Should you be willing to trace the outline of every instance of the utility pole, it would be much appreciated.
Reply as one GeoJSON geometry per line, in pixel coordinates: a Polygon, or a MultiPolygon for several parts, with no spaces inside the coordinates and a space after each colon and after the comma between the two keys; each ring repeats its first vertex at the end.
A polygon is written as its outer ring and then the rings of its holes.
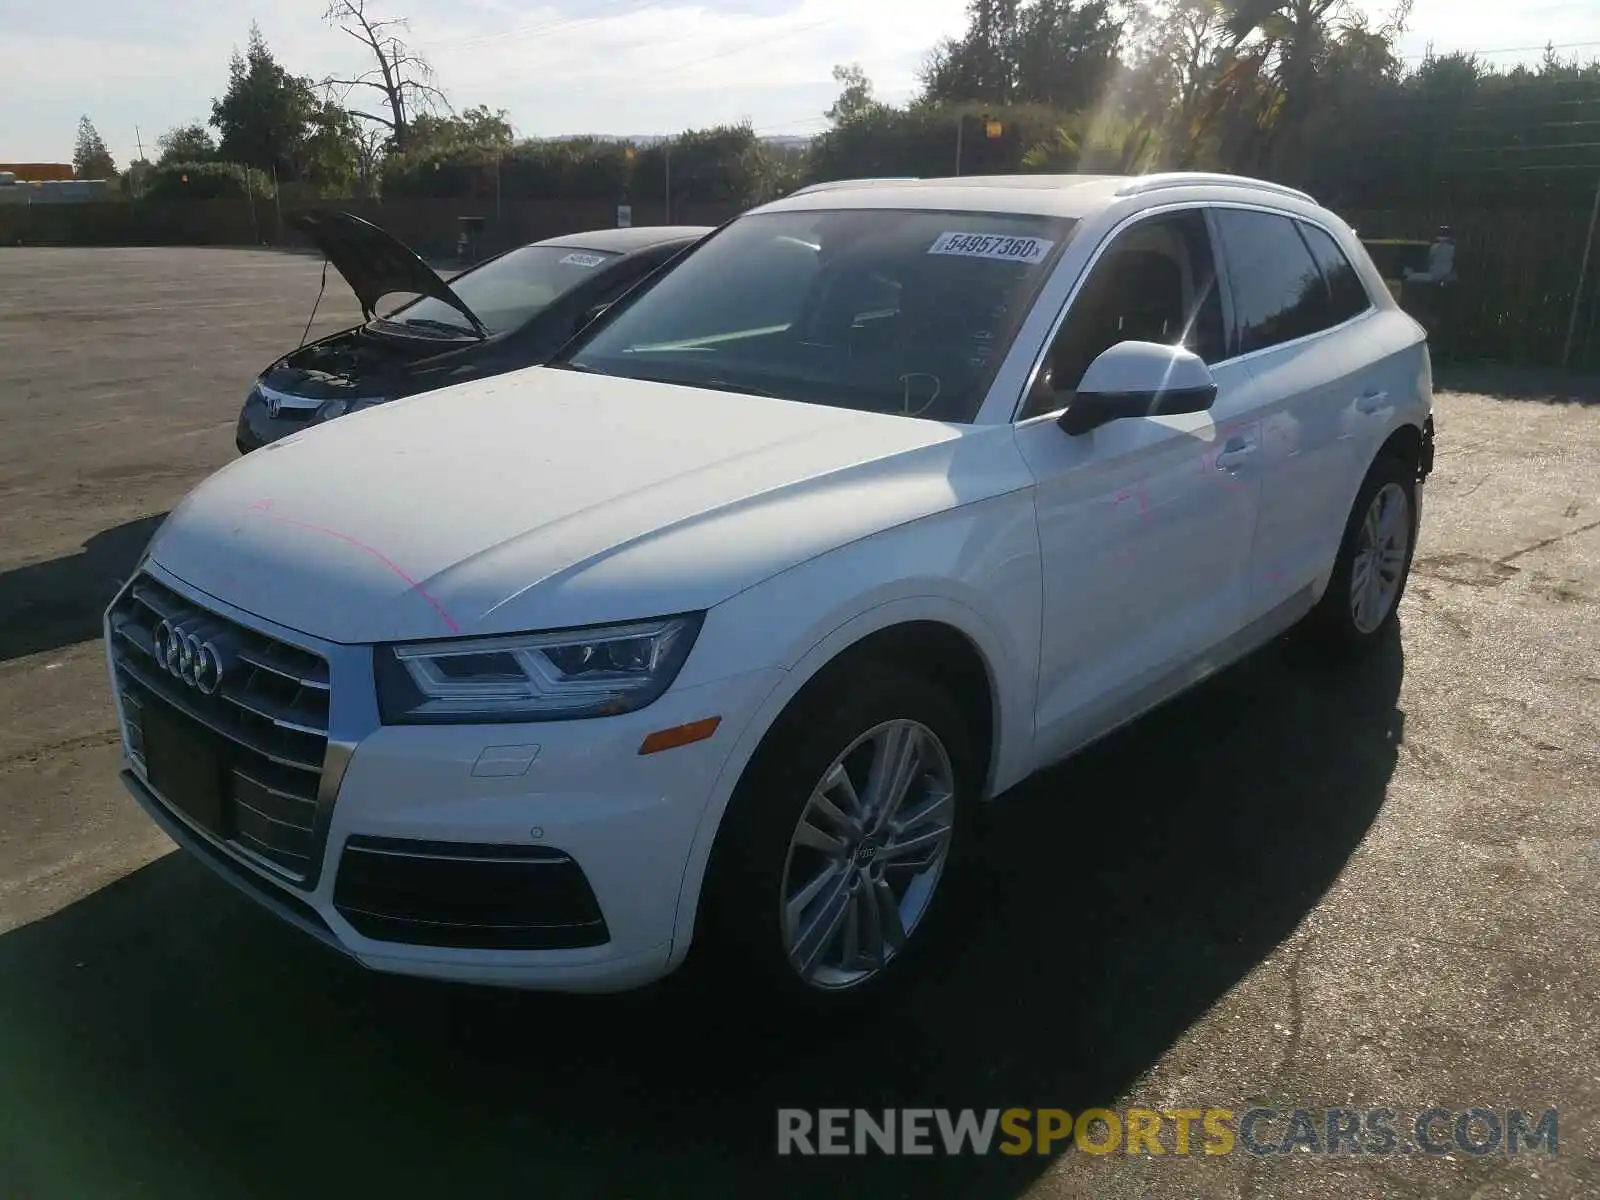
{"type": "Polygon", "coordinates": [[[665,180],[664,224],[671,225],[671,142],[667,141],[664,148],[665,180]]]}
{"type": "MultiPolygon", "coordinates": [[[[140,186],[141,176],[131,172],[128,177],[131,183],[130,194],[132,199],[140,199],[140,186]]],[[[146,161],[142,143],[142,133],[137,122],[135,128],[139,159],[142,163],[146,161]]]]}
{"type": "Polygon", "coordinates": [[[958,114],[956,119],[957,123],[956,135],[955,164],[954,174],[959,177],[961,173],[962,143],[964,120],[963,114],[958,114]]]}
{"type": "Polygon", "coordinates": [[[281,193],[276,171],[275,160],[271,165],[272,171],[273,194],[275,210],[275,244],[281,244],[283,240],[282,233],[281,193]]]}
{"type": "Polygon", "coordinates": [[[1600,216],[1600,185],[1597,185],[1594,203],[1592,210],[1584,249],[1569,318],[1569,325],[1562,358],[1563,369],[1569,366],[1577,319],[1578,311],[1587,277],[1588,262],[1593,245],[1596,223],[1600,216]]]}
{"type": "Polygon", "coordinates": [[[253,191],[249,174],[249,168],[245,164],[237,163],[241,180],[249,202],[249,209],[254,241],[257,245],[261,245],[260,231],[253,191]]]}

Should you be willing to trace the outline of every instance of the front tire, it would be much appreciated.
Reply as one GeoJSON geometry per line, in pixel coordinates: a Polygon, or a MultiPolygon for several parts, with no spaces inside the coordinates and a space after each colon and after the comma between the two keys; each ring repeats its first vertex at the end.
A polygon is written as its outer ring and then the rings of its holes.
{"type": "Polygon", "coordinates": [[[981,776],[961,709],[940,685],[895,663],[863,663],[832,672],[802,695],[774,728],[735,791],[714,851],[702,905],[700,951],[721,972],[756,977],[779,1002],[829,1010],[879,993],[893,984],[936,933],[964,850],[967,812],[981,776]]]}
{"type": "Polygon", "coordinates": [[[1395,624],[1411,566],[1418,532],[1415,467],[1399,455],[1387,454],[1374,463],[1357,494],[1326,591],[1308,622],[1308,631],[1321,648],[1333,652],[1359,653],[1381,640],[1395,624]]]}

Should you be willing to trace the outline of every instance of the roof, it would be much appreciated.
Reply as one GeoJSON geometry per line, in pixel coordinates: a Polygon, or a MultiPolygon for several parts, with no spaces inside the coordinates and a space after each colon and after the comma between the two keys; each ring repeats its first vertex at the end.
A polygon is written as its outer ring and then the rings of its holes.
{"type": "Polygon", "coordinates": [[[577,232],[550,238],[534,244],[576,248],[617,253],[627,253],[678,240],[688,241],[700,239],[713,230],[707,226],[640,226],[577,232]]]}
{"type": "Polygon", "coordinates": [[[1253,191],[1305,203],[1315,203],[1307,194],[1266,181],[1219,174],[1174,172],[1141,176],[1054,174],[1027,174],[919,179],[877,179],[845,180],[809,187],[763,207],[760,211],[796,211],[853,208],[896,208],[1023,213],[1081,219],[1121,199],[1147,193],[1183,190],[1207,192],[1206,198],[1240,196],[1253,191]]]}

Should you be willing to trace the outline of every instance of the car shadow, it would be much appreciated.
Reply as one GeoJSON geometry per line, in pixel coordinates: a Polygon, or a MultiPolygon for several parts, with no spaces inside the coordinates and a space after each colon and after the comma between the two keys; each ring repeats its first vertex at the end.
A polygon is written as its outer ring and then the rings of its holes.
{"type": "Polygon", "coordinates": [[[0,1178],[35,1195],[102,1194],[121,1185],[167,1195],[735,1195],[1019,1195],[1054,1156],[803,1159],[776,1156],[777,1108],[1055,1107],[1073,1111],[1114,1102],[1228,990],[1275,951],[1333,882],[1381,809],[1402,736],[1402,652],[1396,636],[1358,663],[1318,668],[1288,642],[1270,647],[1180,700],[1018,789],[993,809],[960,923],[924,964],[928,977],[889,1007],[824,1024],[773,1016],[737,992],[711,993],[693,971],[631,996],[557,997],[465,988],[368,974],[260,913],[181,854],[170,855],[49,917],[0,937],[0,1056],[12,1113],[9,1145],[0,1138],[0,1178]]]}
{"type": "Polygon", "coordinates": [[[77,553],[0,573],[0,662],[91,640],[101,635],[103,612],[132,569],[166,514],[141,517],[93,535],[77,553]]]}

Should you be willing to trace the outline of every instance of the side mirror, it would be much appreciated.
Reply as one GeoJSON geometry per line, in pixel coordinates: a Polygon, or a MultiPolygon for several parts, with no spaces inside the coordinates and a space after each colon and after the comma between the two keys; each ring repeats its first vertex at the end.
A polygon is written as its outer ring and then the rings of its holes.
{"type": "Polygon", "coordinates": [[[1117,419],[1206,411],[1212,408],[1218,389],[1206,362],[1184,347],[1128,340],[1106,350],[1091,363],[1057,423],[1069,435],[1078,436],[1117,419]]]}

